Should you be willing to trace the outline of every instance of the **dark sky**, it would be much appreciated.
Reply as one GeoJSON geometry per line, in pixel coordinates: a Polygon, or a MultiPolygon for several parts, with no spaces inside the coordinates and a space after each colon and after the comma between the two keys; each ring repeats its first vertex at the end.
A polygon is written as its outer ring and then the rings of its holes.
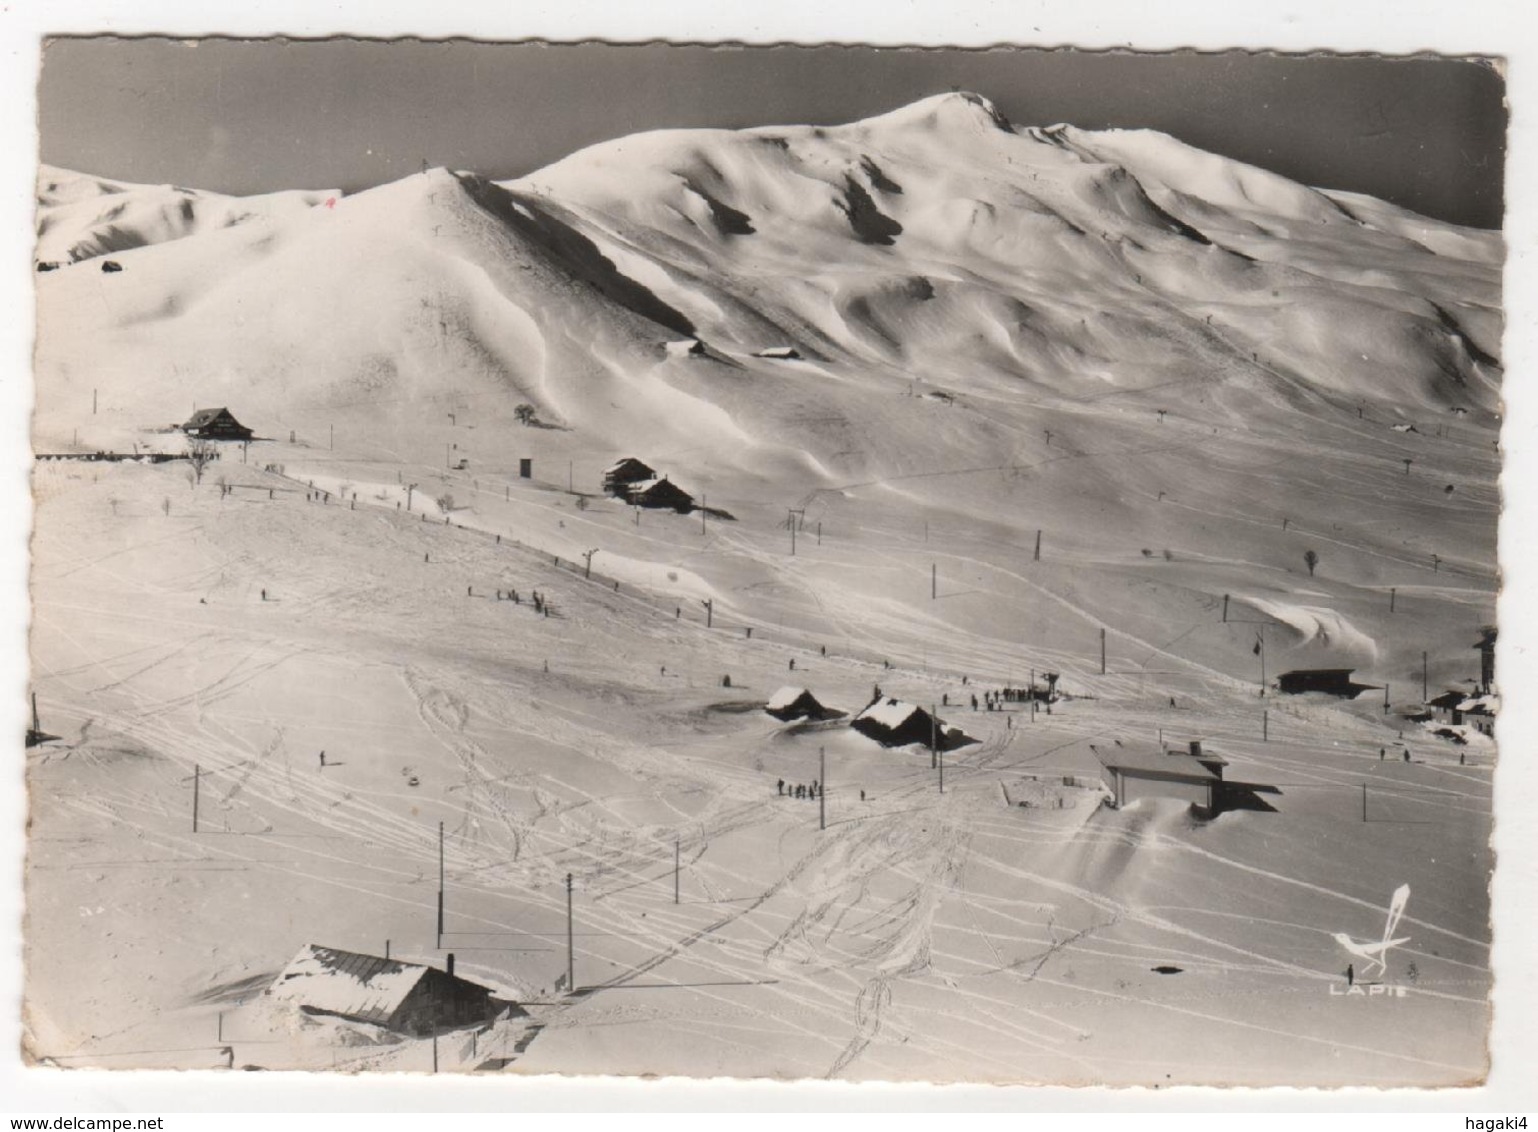
{"type": "Polygon", "coordinates": [[[117,179],[243,193],[289,188],[360,188],[405,176],[426,161],[501,178],[523,174],[595,142],[650,128],[845,122],[953,88],[984,93],[1017,125],[1073,124],[1087,128],[1150,127],[1316,186],[1366,192],[1434,217],[1491,228],[1501,226],[1505,134],[1504,81],[1490,64],[1453,60],[1203,54],[1146,55],[1011,49],[982,52],[831,47],[734,48],[445,42],[52,39],[45,48],[40,95],[41,160],[117,179]]]}

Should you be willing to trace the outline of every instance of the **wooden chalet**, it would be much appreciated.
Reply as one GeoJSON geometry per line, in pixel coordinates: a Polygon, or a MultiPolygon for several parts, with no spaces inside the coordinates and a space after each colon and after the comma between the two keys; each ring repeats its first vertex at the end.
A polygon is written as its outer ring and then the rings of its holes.
{"type": "Polygon", "coordinates": [[[768,699],[764,710],[773,717],[785,722],[803,719],[820,720],[834,718],[843,714],[822,704],[808,688],[795,686],[784,686],[777,691],[768,699]]]}
{"type": "Polygon", "coordinates": [[[1351,679],[1354,669],[1315,669],[1291,671],[1280,674],[1277,679],[1277,685],[1280,691],[1287,694],[1299,694],[1311,692],[1322,692],[1338,696],[1350,698],[1365,690],[1367,686],[1354,683],[1351,679]]]}
{"type": "Polygon", "coordinates": [[[420,1037],[449,1029],[486,1024],[510,1004],[496,999],[490,989],[454,975],[454,955],[447,955],[446,969],[313,945],[305,945],[266,991],[270,996],[296,1004],[305,1013],[334,1016],[420,1037]]]}
{"type": "Polygon", "coordinates": [[[670,508],[682,513],[692,510],[695,505],[691,495],[668,480],[665,475],[659,479],[645,480],[629,485],[625,494],[626,500],[633,505],[650,508],[670,508]]]}
{"type": "Polygon", "coordinates": [[[608,494],[625,499],[630,485],[654,479],[658,473],[636,457],[626,457],[609,466],[603,473],[603,490],[608,494]]]}
{"type": "Polygon", "coordinates": [[[180,428],[189,436],[197,439],[243,441],[251,440],[253,434],[252,430],[242,425],[226,407],[197,410],[180,428]]]}

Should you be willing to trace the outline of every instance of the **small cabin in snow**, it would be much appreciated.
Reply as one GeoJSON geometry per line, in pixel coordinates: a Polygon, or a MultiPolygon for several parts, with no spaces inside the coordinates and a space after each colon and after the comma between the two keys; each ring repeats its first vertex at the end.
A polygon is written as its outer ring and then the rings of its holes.
{"type": "Polygon", "coordinates": [[[1463,722],[1461,705],[1469,698],[1462,692],[1451,690],[1429,700],[1425,706],[1431,709],[1432,717],[1437,723],[1460,726],[1463,722]]]}
{"type": "MultiPolygon", "coordinates": [[[[1143,798],[1170,798],[1190,802],[1209,814],[1216,813],[1222,766],[1227,763],[1185,752],[1118,747],[1113,750],[1101,750],[1091,744],[1091,749],[1102,764],[1106,784],[1111,792],[1114,804],[1118,809],[1143,798]]],[[[1200,752],[1199,743],[1193,750],[1200,752]]]]}
{"type": "Polygon", "coordinates": [[[894,747],[917,743],[927,746],[933,743],[946,750],[972,742],[964,733],[918,706],[890,697],[878,697],[850,721],[851,728],[886,747],[894,747]]]}
{"type": "Polygon", "coordinates": [[[1291,671],[1280,674],[1276,680],[1280,691],[1287,694],[1300,694],[1310,692],[1322,692],[1350,699],[1368,687],[1352,682],[1351,677],[1354,669],[1316,669],[1291,671]]]}
{"type": "Polygon", "coordinates": [[[199,439],[240,441],[251,440],[252,430],[242,425],[226,407],[197,410],[180,428],[190,437],[199,439]]]}
{"type": "Polygon", "coordinates": [[[307,1013],[333,1016],[374,1025],[420,1038],[447,1029],[486,1024],[510,1004],[494,997],[491,989],[455,976],[453,954],[447,956],[445,969],[306,944],[266,991],[270,996],[291,1002],[307,1013]]]}
{"type": "Polygon", "coordinates": [[[836,717],[844,713],[825,707],[806,687],[784,686],[774,693],[765,705],[765,711],[775,718],[785,722],[801,719],[823,720],[836,717]]]}
{"type": "Polygon", "coordinates": [[[1460,706],[1464,723],[1472,727],[1478,732],[1490,738],[1494,737],[1493,732],[1499,700],[1495,695],[1482,695],[1465,700],[1460,706]]]}
{"type": "Polygon", "coordinates": [[[629,485],[624,496],[630,504],[650,508],[670,508],[682,513],[693,509],[694,501],[691,495],[668,480],[666,475],[658,479],[645,480],[629,485]]]}
{"type": "Polygon", "coordinates": [[[624,498],[630,485],[656,478],[656,471],[635,457],[626,457],[609,466],[603,473],[603,490],[608,494],[624,498]]]}

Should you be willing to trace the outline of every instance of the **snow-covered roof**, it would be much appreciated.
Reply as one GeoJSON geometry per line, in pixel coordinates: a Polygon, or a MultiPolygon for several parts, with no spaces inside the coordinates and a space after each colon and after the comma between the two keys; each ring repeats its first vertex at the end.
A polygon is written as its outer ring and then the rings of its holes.
{"type": "Polygon", "coordinates": [[[686,494],[677,484],[673,483],[665,475],[634,482],[629,485],[629,493],[632,497],[647,494],[656,489],[663,487],[686,494]]]}
{"type": "Polygon", "coordinates": [[[1093,749],[1097,757],[1108,769],[1183,778],[1217,781],[1220,777],[1196,758],[1184,752],[1165,752],[1140,748],[1118,748],[1110,750],[1093,749]]]}
{"type": "Polygon", "coordinates": [[[224,416],[229,416],[232,421],[234,416],[224,407],[201,409],[194,411],[187,421],[185,426],[192,427],[208,424],[224,416]]]}
{"type": "Polygon", "coordinates": [[[798,686],[784,686],[777,690],[769,699],[766,706],[769,710],[776,710],[789,707],[802,697],[812,695],[807,688],[798,686]]]}
{"type": "Polygon", "coordinates": [[[1457,709],[1465,713],[1484,714],[1496,714],[1499,709],[1499,696],[1488,694],[1464,699],[1457,704],[1457,709]]]}
{"type": "Polygon", "coordinates": [[[764,358],[777,359],[797,359],[801,356],[793,346],[777,346],[767,348],[757,351],[756,356],[764,358]]]}
{"type": "Polygon", "coordinates": [[[429,969],[423,965],[306,944],[273,983],[268,993],[312,1009],[383,1025],[388,1022],[429,969]]]}
{"type": "Polygon", "coordinates": [[[882,697],[868,706],[856,716],[856,720],[868,720],[890,729],[897,729],[917,712],[924,711],[918,705],[907,703],[891,697],[882,697]]]}
{"type": "Polygon", "coordinates": [[[642,468],[650,469],[644,462],[634,457],[625,457],[615,462],[604,469],[605,473],[620,471],[632,466],[636,466],[642,468]]]}

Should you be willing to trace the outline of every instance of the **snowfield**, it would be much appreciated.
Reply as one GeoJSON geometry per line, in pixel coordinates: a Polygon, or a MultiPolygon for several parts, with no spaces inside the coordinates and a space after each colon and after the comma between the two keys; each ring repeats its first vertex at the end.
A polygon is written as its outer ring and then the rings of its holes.
{"type": "Polygon", "coordinates": [[[1456,1085],[1487,1072],[1492,743],[1453,744],[1411,721],[1427,689],[1474,692],[1479,631],[1495,608],[1502,240],[1352,195],[1315,190],[1148,132],[1011,126],[981,97],[957,93],[842,127],[659,132],[602,144],[512,183],[441,169],[352,195],[300,193],[247,202],[43,170],[38,260],[76,261],[38,276],[37,452],[184,451],[172,423],[223,404],[258,435],[206,466],[41,460],[35,468],[32,663],[45,743],[29,749],[26,1048],[31,1059],[70,1066],[431,1070],[432,1042],[294,1010],[262,993],[305,943],[440,965],[521,1003],[523,1014],[439,1039],[440,1070],[1093,1084],[1456,1085]],[[1219,756],[1245,805],[1208,819],[1168,797],[1111,808],[1092,746],[1184,749],[1192,739],[1219,756]],[[879,747],[838,720],[781,725],[759,709],[788,684],[853,714],[880,694],[930,709],[978,742],[944,753],[944,793],[927,750],[879,747]],[[637,510],[602,492],[601,470],[637,456],[711,511],[637,510]],[[1378,987],[1351,986],[1336,933],[1376,941],[1395,888],[1413,893],[1378,987]],[[1349,668],[1389,699],[1261,696],[1290,668],[1349,668]],[[1051,712],[985,696],[1059,676],[1051,712]],[[566,874],[573,876],[575,987],[566,986],[566,874]],[[439,824],[444,825],[445,933],[437,935],[439,824]],[[822,776],[826,806],[778,793],[822,776]]]}

